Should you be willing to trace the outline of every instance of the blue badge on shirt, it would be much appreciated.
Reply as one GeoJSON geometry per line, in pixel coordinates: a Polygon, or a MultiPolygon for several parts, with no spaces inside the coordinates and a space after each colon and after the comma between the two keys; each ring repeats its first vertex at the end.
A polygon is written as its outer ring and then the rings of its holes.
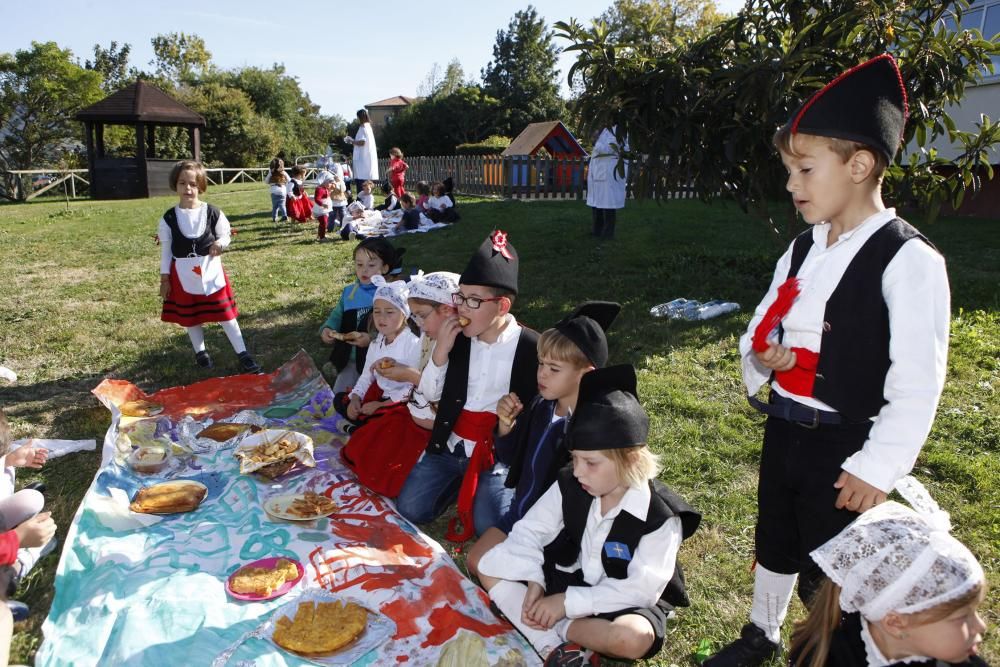
{"type": "Polygon", "coordinates": [[[628,547],[626,544],[619,542],[606,542],[604,545],[604,552],[609,558],[613,558],[629,561],[633,558],[632,557],[628,547]]]}

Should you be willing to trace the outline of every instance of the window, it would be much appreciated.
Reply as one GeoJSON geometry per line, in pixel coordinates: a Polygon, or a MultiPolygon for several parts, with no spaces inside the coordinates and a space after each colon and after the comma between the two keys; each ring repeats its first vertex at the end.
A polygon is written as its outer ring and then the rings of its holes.
{"type": "MultiPolygon", "coordinates": [[[[961,30],[979,30],[983,37],[988,40],[994,39],[1000,32],[1000,0],[975,0],[961,16],[961,30]]],[[[1000,56],[993,56],[994,76],[1000,76],[1000,56]]],[[[949,30],[956,30],[956,22],[953,16],[946,20],[946,25],[949,30]]]]}

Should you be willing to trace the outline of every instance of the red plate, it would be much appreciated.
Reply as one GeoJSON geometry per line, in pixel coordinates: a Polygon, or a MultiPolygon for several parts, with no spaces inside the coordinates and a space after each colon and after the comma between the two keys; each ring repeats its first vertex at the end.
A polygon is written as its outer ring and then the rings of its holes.
{"type": "Polygon", "coordinates": [[[291,558],[283,558],[294,564],[298,572],[297,576],[291,580],[286,581],[269,595],[265,595],[237,593],[232,590],[231,584],[233,576],[241,570],[247,567],[257,567],[273,569],[282,557],[270,557],[249,563],[240,567],[226,580],[226,592],[235,599],[246,601],[263,601],[273,599],[285,594],[295,586],[304,576],[304,567],[299,561],[291,558]]]}

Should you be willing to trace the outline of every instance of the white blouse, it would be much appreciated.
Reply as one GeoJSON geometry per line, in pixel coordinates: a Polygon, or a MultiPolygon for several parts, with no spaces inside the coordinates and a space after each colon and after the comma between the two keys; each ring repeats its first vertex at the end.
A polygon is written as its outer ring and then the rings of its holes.
{"type": "Polygon", "coordinates": [[[413,387],[413,383],[393,381],[375,372],[372,367],[375,362],[386,357],[394,359],[400,365],[415,367],[419,362],[421,351],[420,339],[406,327],[392,342],[388,343],[383,335],[379,334],[369,347],[363,369],[350,394],[362,400],[373,382],[376,382],[388,398],[393,401],[407,401],[413,387]]]}
{"type": "MultiPolygon", "coordinates": [[[[197,239],[204,234],[207,224],[208,205],[203,202],[199,207],[191,209],[180,208],[178,205],[174,207],[178,227],[183,236],[189,239],[197,239]]],[[[158,224],[158,235],[161,246],[161,259],[160,274],[169,274],[173,259],[171,246],[172,242],[172,233],[165,220],[161,218],[158,224]]],[[[219,218],[215,226],[216,242],[220,247],[225,248],[231,243],[231,226],[224,213],[220,210],[219,218]]]]}

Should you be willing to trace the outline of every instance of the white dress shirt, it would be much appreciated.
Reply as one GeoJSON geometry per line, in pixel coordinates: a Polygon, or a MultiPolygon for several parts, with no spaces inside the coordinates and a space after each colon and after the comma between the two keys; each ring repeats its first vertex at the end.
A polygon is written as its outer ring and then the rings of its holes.
{"type": "MultiPolygon", "coordinates": [[[[673,575],[676,564],[676,555],[682,541],[681,518],[671,517],[658,529],[642,537],[627,568],[627,576],[624,580],[608,577],[604,570],[601,558],[605,541],[609,534],[614,520],[622,510],[644,521],[647,515],[651,494],[649,486],[629,487],[619,503],[604,516],[600,514],[601,500],[595,497],[590,504],[578,561],[570,568],[558,568],[571,572],[580,568],[589,587],[576,586],[566,589],[565,607],[567,617],[573,619],[635,607],[648,608],[656,604],[673,575]]],[[[489,576],[515,581],[530,581],[545,586],[543,570],[543,549],[563,530],[562,498],[558,483],[554,483],[513,527],[507,539],[486,553],[480,561],[479,570],[489,576]]]]}
{"type": "MultiPolygon", "coordinates": [[[[204,234],[207,224],[208,205],[203,202],[199,207],[191,209],[180,208],[178,205],[174,207],[179,231],[187,238],[192,240],[200,238],[204,234]]],[[[161,218],[158,225],[158,234],[161,246],[161,274],[169,274],[173,258],[171,245],[172,241],[172,233],[165,220],[161,218]]],[[[224,213],[220,209],[219,218],[215,227],[216,241],[221,248],[225,248],[231,243],[231,226],[224,213]]]]}
{"type": "Polygon", "coordinates": [[[388,343],[383,335],[379,334],[369,347],[364,366],[358,379],[350,393],[362,400],[374,380],[391,401],[403,401],[408,400],[413,387],[412,383],[395,381],[375,372],[372,367],[375,362],[386,357],[394,359],[398,365],[415,366],[419,362],[420,352],[420,339],[405,326],[392,343],[388,343]]]}
{"type": "MultiPolygon", "coordinates": [[[[884,396],[888,403],[878,412],[864,448],[844,461],[843,470],[888,493],[898,480],[910,472],[931,428],[946,374],[950,312],[950,293],[944,258],[920,239],[906,241],[882,274],[882,293],[889,312],[890,343],[889,348],[890,366],[885,380],[884,396]]],[[[813,243],[798,273],[801,292],[783,323],[784,333],[783,345],[820,352],[826,304],[853,258],[872,234],[897,216],[892,208],[875,214],[828,246],[829,222],[813,226],[813,243]]],[[[748,393],[753,396],[768,380],[772,371],[761,364],[752,349],[752,333],[776,297],[778,288],[787,278],[792,252],[791,246],[777,263],[772,283],[740,341],[743,377],[748,393]]],[[[812,397],[795,395],[775,380],[773,390],[802,404],[822,410],[835,411],[830,406],[812,397]]]]}
{"type": "MultiPolygon", "coordinates": [[[[522,328],[512,315],[508,313],[505,326],[495,343],[486,343],[473,336],[471,343],[466,402],[463,409],[474,412],[496,412],[497,402],[510,391],[511,372],[517,345],[522,328]]],[[[438,402],[442,396],[448,363],[437,367],[432,359],[423,370],[419,388],[424,397],[431,401],[438,402]]],[[[475,442],[464,441],[452,431],[448,440],[449,451],[453,451],[459,442],[464,442],[467,457],[471,457],[475,442]]]]}

